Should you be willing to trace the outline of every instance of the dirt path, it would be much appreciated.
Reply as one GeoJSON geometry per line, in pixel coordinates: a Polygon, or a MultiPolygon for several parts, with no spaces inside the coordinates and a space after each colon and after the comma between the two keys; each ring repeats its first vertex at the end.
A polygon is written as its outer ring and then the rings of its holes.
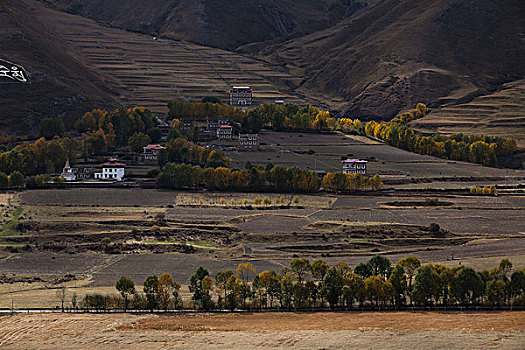
{"type": "Polygon", "coordinates": [[[268,348],[283,349],[287,348],[302,349],[336,348],[385,349],[425,348],[430,349],[520,349],[525,341],[525,312],[507,313],[423,313],[394,312],[388,313],[279,313],[257,314],[210,314],[158,316],[154,315],[46,314],[23,315],[0,317],[0,349],[46,349],[65,348],[74,349],[97,348],[111,349],[128,348],[136,349],[181,348],[236,349],[268,348]]]}

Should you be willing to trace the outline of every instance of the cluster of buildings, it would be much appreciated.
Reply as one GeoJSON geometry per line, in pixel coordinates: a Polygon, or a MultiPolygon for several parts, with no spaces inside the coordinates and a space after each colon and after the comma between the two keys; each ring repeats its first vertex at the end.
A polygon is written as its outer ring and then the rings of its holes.
{"type": "Polygon", "coordinates": [[[118,181],[122,181],[125,175],[125,164],[120,162],[114,158],[110,158],[107,162],[100,165],[100,171],[96,172],[94,167],[71,167],[68,159],[60,175],[64,180],[69,182],[74,181],[81,181],[91,179],[118,181]]]}

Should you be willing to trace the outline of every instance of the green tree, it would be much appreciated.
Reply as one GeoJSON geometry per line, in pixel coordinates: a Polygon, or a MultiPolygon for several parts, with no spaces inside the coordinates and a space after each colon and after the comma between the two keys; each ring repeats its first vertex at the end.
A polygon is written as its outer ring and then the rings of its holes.
{"type": "Polygon", "coordinates": [[[330,267],[327,272],[323,279],[321,290],[326,299],[332,308],[338,306],[340,298],[342,294],[343,284],[344,283],[342,274],[334,267],[330,267]]]}
{"type": "Polygon", "coordinates": [[[225,270],[217,272],[217,273],[215,277],[215,282],[217,286],[221,286],[224,292],[224,300],[226,303],[227,297],[227,284],[229,280],[234,274],[232,270],[225,270]]]}
{"type": "Polygon", "coordinates": [[[128,305],[128,300],[129,296],[135,294],[135,286],[133,281],[129,278],[122,276],[116,283],[115,287],[119,292],[121,295],[124,301],[124,312],[126,312],[128,305]]]}
{"type": "Polygon", "coordinates": [[[190,277],[189,289],[193,294],[192,299],[199,308],[210,309],[211,296],[209,294],[209,289],[206,289],[207,285],[203,285],[204,278],[209,277],[209,273],[207,269],[201,266],[199,266],[194,274],[190,277]]]}
{"type": "Polygon", "coordinates": [[[505,297],[505,292],[506,286],[505,282],[499,279],[495,279],[497,280],[492,280],[487,283],[486,288],[486,294],[488,299],[494,306],[498,306],[504,301],[505,297]]]}
{"type": "Polygon", "coordinates": [[[369,263],[364,263],[362,262],[357,265],[356,265],[354,269],[354,273],[362,277],[362,278],[366,278],[371,276],[373,274],[372,269],[369,263]]]}
{"type": "Polygon", "coordinates": [[[316,281],[320,282],[321,281],[322,281],[329,268],[329,265],[324,260],[320,259],[314,261],[311,266],[312,274],[316,281]]]}
{"type": "Polygon", "coordinates": [[[453,292],[456,298],[464,305],[469,303],[473,303],[484,293],[485,287],[481,278],[479,274],[471,268],[463,266],[458,272],[455,277],[453,285],[453,292]]]}
{"type": "Polygon", "coordinates": [[[405,294],[407,290],[407,277],[404,269],[400,264],[396,264],[392,271],[388,280],[389,280],[393,288],[394,295],[394,299],[396,307],[399,307],[403,305],[405,301],[405,294]]]}
{"type": "Polygon", "coordinates": [[[23,187],[24,183],[24,177],[21,172],[17,171],[15,171],[10,174],[8,179],[9,185],[10,187],[14,187],[18,188],[23,187]]]}
{"type": "Polygon", "coordinates": [[[391,265],[392,265],[389,259],[378,254],[377,254],[370,259],[368,263],[371,269],[372,275],[379,275],[386,279],[389,275],[391,271],[392,267],[391,265]]]}
{"type": "Polygon", "coordinates": [[[134,152],[138,153],[142,152],[144,147],[151,143],[151,139],[148,135],[143,133],[137,132],[132,135],[128,140],[128,144],[134,152]]]}
{"type": "Polygon", "coordinates": [[[156,275],[151,275],[145,280],[143,288],[147,301],[147,306],[151,312],[158,307],[159,301],[159,281],[156,275]]]}
{"type": "MultiPolygon", "coordinates": [[[[398,261],[397,265],[398,264],[404,268],[404,271],[407,277],[408,283],[408,292],[412,294],[412,284],[414,276],[416,272],[421,265],[421,264],[420,260],[416,257],[412,256],[408,256],[398,261]]],[[[412,303],[412,296],[411,298],[411,305],[412,303]]]]}
{"type": "Polygon", "coordinates": [[[310,263],[308,259],[294,259],[291,263],[290,267],[293,273],[297,275],[299,283],[302,283],[306,275],[307,274],[311,271],[311,267],[310,263]]]}
{"type": "Polygon", "coordinates": [[[0,172],[0,188],[7,188],[9,185],[9,180],[8,175],[3,172],[0,172]]]}
{"type": "Polygon", "coordinates": [[[422,265],[417,271],[415,278],[412,296],[415,301],[426,306],[432,302],[433,298],[436,298],[440,291],[440,280],[439,276],[435,270],[429,265],[422,265]]]}

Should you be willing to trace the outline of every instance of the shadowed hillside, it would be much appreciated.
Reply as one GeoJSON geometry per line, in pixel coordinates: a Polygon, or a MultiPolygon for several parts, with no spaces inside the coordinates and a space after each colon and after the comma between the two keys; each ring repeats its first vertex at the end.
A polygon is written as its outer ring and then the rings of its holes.
{"type": "Polygon", "coordinates": [[[51,0],[58,8],[95,19],[104,23],[137,31],[145,32],[222,48],[233,49],[241,45],[270,40],[296,37],[327,28],[363,6],[366,1],[332,0],[304,0],[298,1],[264,0],[239,1],[233,0],[151,0],[147,1],[137,0],[51,0]]]}
{"type": "Polygon", "coordinates": [[[0,86],[0,108],[4,112],[0,122],[2,134],[17,132],[29,133],[37,131],[40,118],[62,115],[70,122],[87,110],[97,106],[103,106],[115,102],[109,79],[91,70],[82,59],[74,54],[55,33],[49,23],[43,22],[33,15],[40,9],[25,1],[13,0],[0,0],[0,52],[1,58],[24,66],[30,77],[30,83],[10,82],[3,81],[0,86]]]}

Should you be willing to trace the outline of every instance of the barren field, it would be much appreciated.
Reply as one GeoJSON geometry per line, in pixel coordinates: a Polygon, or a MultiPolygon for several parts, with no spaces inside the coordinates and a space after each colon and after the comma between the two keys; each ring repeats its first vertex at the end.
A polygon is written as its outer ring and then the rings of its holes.
{"type": "Polygon", "coordinates": [[[228,151],[224,152],[232,159],[232,166],[243,168],[248,161],[254,164],[265,164],[270,162],[276,165],[281,165],[289,167],[297,166],[303,168],[332,172],[341,171],[341,157],[358,158],[368,160],[367,171],[372,174],[378,174],[385,178],[402,178],[406,179],[419,178],[428,179],[446,177],[450,178],[461,177],[473,177],[477,178],[498,177],[504,179],[506,176],[524,178],[525,171],[505,169],[490,168],[475,164],[448,160],[409,152],[358,136],[348,137],[339,133],[321,135],[309,133],[288,133],[263,130],[260,137],[261,146],[259,152],[246,152],[228,151]]]}
{"type": "Polygon", "coordinates": [[[517,269],[525,267],[525,227],[522,219],[525,215],[525,196],[505,194],[494,197],[463,195],[430,195],[413,192],[354,195],[321,194],[313,195],[288,195],[252,193],[190,192],[137,189],[83,189],[26,191],[16,195],[5,209],[0,238],[0,305],[7,308],[13,299],[16,307],[56,307],[55,289],[64,285],[79,295],[102,287],[112,292],[115,281],[123,275],[131,277],[138,286],[151,274],[171,273],[176,281],[185,284],[198,266],[206,266],[212,275],[222,269],[234,269],[241,262],[250,261],[258,272],[265,270],[279,270],[294,258],[324,259],[331,263],[343,260],[354,266],[380,252],[394,262],[408,255],[415,255],[424,262],[437,262],[452,266],[471,264],[480,269],[490,270],[503,258],[509,258],[517,269]],[[256,198],[270,198],[273,205],[246,207],[238,203],[246,200],[252,205],[256,198]],[[430,223],[438,223],[442,229],[432,233],[429,228],[430,223]]]}
{"type": "Polygon", "coordinates": [[[360,349],[399,349],[414,348],[437,349],[521,349],[525,339],[525,312],[501,313],[423,313],[393,312],[389,313],[312,313],[216,314],[179,315],[159,316],[155,315],[65,314],[42,314],[6,316],[0,318],[0,346],[4,349],[50,349],[59,348],[80,349],[99,347],[106,349],[119,349],[123,347],[134,349],[184,348],[232,349],[262,348],[289,349],[351,348],[360,349]]]}

